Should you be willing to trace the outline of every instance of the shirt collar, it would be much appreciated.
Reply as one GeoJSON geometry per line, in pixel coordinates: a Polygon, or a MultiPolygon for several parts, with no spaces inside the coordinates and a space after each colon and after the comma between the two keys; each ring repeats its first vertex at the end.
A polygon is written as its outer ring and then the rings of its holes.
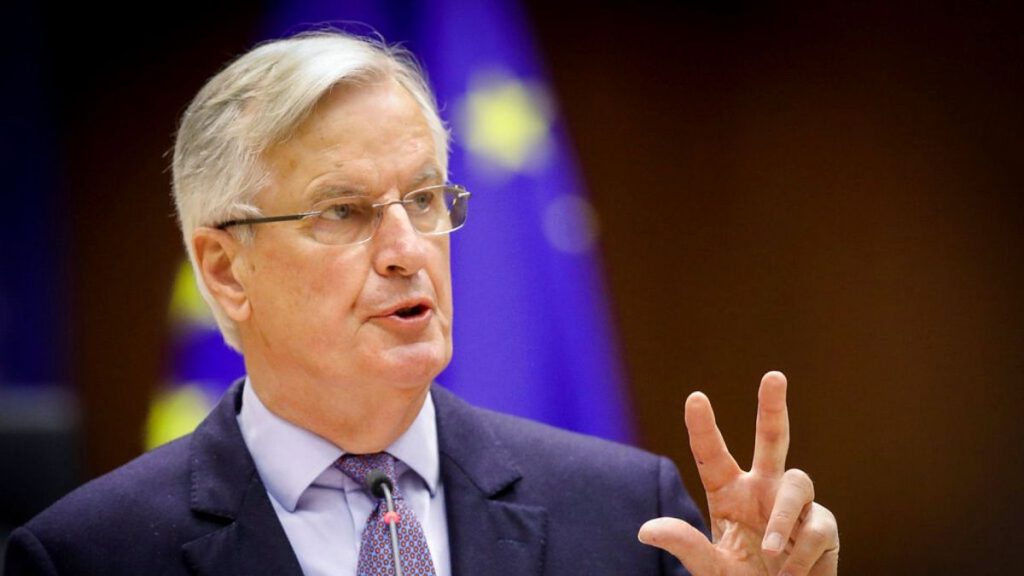
{"type": "MultiPolygon", "coordinates": [[[[247,378],[244,385],[241,410],[237,418],[245,441],[267,490],[289,513],[294,511],[303,492],[343,455],[344,451],[319,435],[287,421],[270,411],[260,400],[247,378]]],[[[401,461],[422,478],[433,497],[436,492],[440,479],[439,454],[435,410],[429,393],[419,413],[410,426],[386,451],[401,461]]]]}
{"type": "Polygon", "coordinates": [[[435,496],[440,480],[439,452],[435,409],[431,394],[428,393],[419,413],[411,425],[386,451],[405,464],[423,479],[431,495],[435,496]]]}

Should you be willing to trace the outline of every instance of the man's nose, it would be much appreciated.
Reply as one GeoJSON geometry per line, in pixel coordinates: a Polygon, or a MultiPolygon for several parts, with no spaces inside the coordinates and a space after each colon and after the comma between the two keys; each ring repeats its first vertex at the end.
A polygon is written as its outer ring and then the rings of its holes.
{"type": "Polygon", "coordinates": [[[385,275],[399,274],[405,276],[412,276],[425,266],[428,247],[428,240],[417,231],[403,205],[397,201],[378,208],[381,210],[380,219],[373,241],[375,245],[374,256],[374,266],[378,274],[385,275]]]}

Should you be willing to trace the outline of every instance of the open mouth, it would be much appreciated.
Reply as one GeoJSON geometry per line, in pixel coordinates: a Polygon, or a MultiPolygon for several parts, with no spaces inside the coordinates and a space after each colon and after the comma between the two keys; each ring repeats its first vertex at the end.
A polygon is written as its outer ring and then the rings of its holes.
{"type": "Polygon", "coordinates": [[[413,306],[397,309],[394,314],[401,318],[413,318],[425,314],[428,309],[426,305],[418,304],[413,306]]]}

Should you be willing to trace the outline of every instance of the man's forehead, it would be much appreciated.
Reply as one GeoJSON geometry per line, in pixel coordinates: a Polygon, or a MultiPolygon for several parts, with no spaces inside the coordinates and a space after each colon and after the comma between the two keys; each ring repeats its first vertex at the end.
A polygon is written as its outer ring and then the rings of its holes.
{"type": "Polygon", "coordinates": [[[270,183],[277,199],[291,204],[298,202],[308,206],[330,198],[347,195],[378,196],[394,192],[404,193],[419,187],[442,183],[445,177],[435,139],[422,109],[408,91],[392,79],[359,86],[338,87],[322,100],[315,111],[301,123],[297,130],[262,154],[269,167],[270,183]]]}

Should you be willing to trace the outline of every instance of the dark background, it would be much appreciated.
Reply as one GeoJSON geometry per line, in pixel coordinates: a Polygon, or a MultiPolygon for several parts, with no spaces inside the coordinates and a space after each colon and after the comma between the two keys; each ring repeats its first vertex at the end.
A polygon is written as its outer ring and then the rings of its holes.
{"type": "MultiPolygon", "coordinates": [[[[794,4],[700,3],[668,8],[632,2],[531,2],[526,3],[600,219],[605,262],[643,446],[674,457],[699,501],[701,497],[682,422],[682,401],[693,388],[709,393],[728,442],[742,465],[750,461],[758,378],[771,368],[788,374],[793,435],[790,463],[812,474],[819,498],[841,521],[843,574],[1005,574],[1024,544],[1017,519],[1021,513],[1024,306],[1020,291],[1024,268],[1021,181],[1024,15],[1017,4],[915,3],[899,7],[880,1],[794,4]]],[[[46,291],[71,287],[43,311],[40,322],[58,325],[55,358],[35,376],[72,382],[82,404],[83,479],[110,469],[141,451],[141,424],[164,363],[165,311],[175,267],[182,255],[169,189],[169,151],[177,118],[205,79],[250,45],[260,8],[251,2],[236,6],[153,5],[135,15],[122,9],[19,7],[8,20],[5,123],[32,122],[43,133],[58,134],[59,147],[35,151],[33,141],[5,141],[5,161],[24,194],[2,193],[15,206],[5,223],[3,252],[59,253],[56,267],[6,270],[46,291]],[[47,226],[49,243],[24,247],[17,243],[24,226],[47,226]],[[46,88],[31,99],[18,89],[22,77],[46,88]],[[29,196],[33,182],[66,192],[46,197],[29,196]]],[[[0,319],[20,313],[9,303],[0,319]]]]}

